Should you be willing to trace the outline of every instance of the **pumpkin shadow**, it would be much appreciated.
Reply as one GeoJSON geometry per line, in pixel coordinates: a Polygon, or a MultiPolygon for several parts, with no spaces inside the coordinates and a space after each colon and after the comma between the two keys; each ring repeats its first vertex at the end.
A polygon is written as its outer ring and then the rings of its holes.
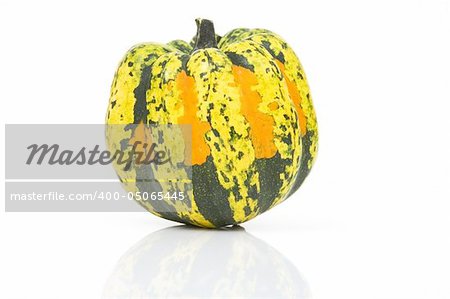
{"type": "Polygon", "coordinates": [[[201,229],[188,226],[174,226],[151,233],[127,251],[120,259],[104,287],[103,298],[221,298],[311,298],[308,285],[294,265],[280,253],[269,245],[248,233],[241,227],[236,227],[220,230],[213,230],[201,229]]]}

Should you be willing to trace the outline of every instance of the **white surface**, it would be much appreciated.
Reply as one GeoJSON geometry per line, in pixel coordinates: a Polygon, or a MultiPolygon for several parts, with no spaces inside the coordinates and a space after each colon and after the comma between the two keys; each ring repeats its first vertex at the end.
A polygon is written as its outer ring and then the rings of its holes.
{"type": "MultiPolygon", "coordinates": [[[[103,123],[112,77],[119,59],[132,44],[145,41],[165,42],[177,38],[189,40],[195,31],[194,17],[212,18],[220,35],[235,27],[264,27],[281,34],[297,52],[307,72],[318,117],[320,132],[320,148],[317,162],[310,176],[297,194],[278,207],[243,225],[249,234],[254,235],[286,257],[302,275],[313,298],[365,298],[450,298],[450,5],[448,0],[380,1],[226,1],[158,1],[107,3],[88,1],[64,2],[32,1],[2,1],[0,5],[0,53],[1,115],[2,123],[103,123]]],[[[0,298],[99,298],[120,257],[132,246],[148,234],[173,224],[145,213],[52,213],[1,213],[0,218],[0,298]]]]}

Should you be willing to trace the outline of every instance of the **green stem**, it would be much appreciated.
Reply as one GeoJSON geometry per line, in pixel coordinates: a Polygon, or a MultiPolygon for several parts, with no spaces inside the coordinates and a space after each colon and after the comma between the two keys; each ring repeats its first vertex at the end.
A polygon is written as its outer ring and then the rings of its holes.
{"type": "Polygon", "coordinates": [[[197,27],[197,33],[195,37],[195,45],[193,51],[200,49],[209,48],[217,48],[216,34],[215,34],[213,22],[209,20],[205,19],[198,18],[194,21],[196,21],[197,27]]]}

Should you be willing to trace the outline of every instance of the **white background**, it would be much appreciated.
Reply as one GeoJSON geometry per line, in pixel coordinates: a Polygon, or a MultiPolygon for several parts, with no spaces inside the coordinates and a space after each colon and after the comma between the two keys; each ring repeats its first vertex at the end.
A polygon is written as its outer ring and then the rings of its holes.
{"type": "MultiPolygon", "coordinates": [[[[313,298],[365,298],[450,298],[450,5],[448,0],[376,1],[170,1],[133,2],[55,1],[0,1],[0,90],[2,123],[103,123],[109,95],[109,88],[117,63],[128,48],[137,42],[150,41],[189,40],[195,32],[195,17],[212,18],[220,35],[236,27],[262,27],[277,32],[289,42],[299,56],[308,76],[318,117],[320,133],[319,155],[313,171],[299,191],[283,204],[243,225],[248,233],[262,240],[289,260],[302,275],[313,298]]],[[[130,247],[148,234],[174,224],[146,213],[10,213],[0,212],[0,298],[99,298],[118,260],[130,247]]],[[[4,149],[2,145],[1,152],[3,166],[4,149]]],[[[4,125],[0,137],[4,140],[4,125]]]]}

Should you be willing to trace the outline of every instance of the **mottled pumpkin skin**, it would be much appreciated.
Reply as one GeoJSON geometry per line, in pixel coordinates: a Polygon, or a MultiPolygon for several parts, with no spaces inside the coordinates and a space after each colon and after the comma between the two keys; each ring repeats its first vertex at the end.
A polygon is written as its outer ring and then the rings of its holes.
{"type": "MultiPolygon", "coordinates": [[[[189,198],[183,202],[139,202],[149,211],[158,216],[171,220],[203,227],[218,227],[242,223],[264,212],[280,203],[298,189],[310,171],[316,155],[318,138],[316,118],[305,74],[299,61],[292,49],[277,35],[265,29],[240,29],[233,30],[222,37],[217,37],[218,47],[193,50],[193,44],[178,40],[166,44],[146,43],[136,45],[128,51],[119,66],[114,78],[106,120],[106,124],[188,124],[192,126],[192,156],[183,162],[192,164],[192,188],[187,191],[189,198]]],[[[127,191],[142,191],[133,179],[133,174],[126,174],[116,169],[127,191]]]]}

